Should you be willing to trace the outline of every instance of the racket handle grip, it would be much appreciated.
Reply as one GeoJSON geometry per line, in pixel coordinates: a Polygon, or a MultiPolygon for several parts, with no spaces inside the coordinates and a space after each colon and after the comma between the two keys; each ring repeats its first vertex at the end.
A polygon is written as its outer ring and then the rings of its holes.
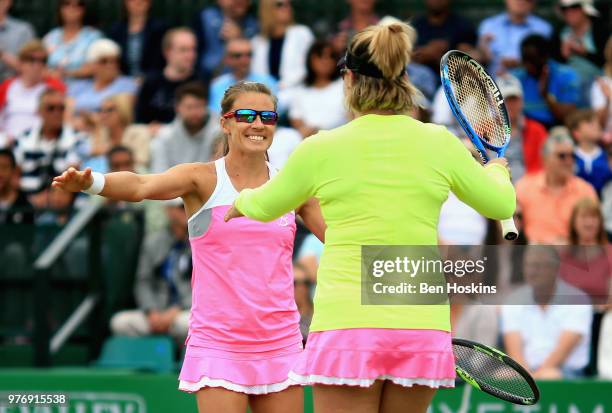
{"type": "Polygon", "coordinates": [[[514,220],[511,216],[510,218],[506,219],[500,221],[502,230],[502,232],[504,239],[512,241],[518,238],[518,231],[515,225],[514,220]]]}

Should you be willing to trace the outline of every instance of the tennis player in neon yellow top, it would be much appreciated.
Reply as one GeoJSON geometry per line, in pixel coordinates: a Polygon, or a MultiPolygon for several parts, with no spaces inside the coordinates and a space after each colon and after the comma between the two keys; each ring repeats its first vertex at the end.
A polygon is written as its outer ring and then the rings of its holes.
{"type": "Polygon", "coordinates": [[[492,160],[486,167],[479,165],[460,141],[443,127],[419,122],[407,115],[414,105],[416,93],[405,72],[412,49],[413,29],[402,22],[368,27],[354,36],[346,53],[343,73],[346,101],[356,118],[342,127],[319,133],[300,144],[277,175],[260,188],[243,190],[226,216],[226,220],[243,215],[259,221],[271,221],[302,204],[311,196],[318,198],[326,224],[325,245],[317,277],[314,317],[305,351],[290,376],[293,380],[314,386],[315,412],[425,412],[437,387],[453,387],[455,374],[450,331],[449,307],[445,305],[367,306],[361,304],[361,245],[437,245],[437,226],[440,209],[450,192],[488,218],[501,219],[511,217],[515,208],[515,194],[505,159],[492,160]]]}

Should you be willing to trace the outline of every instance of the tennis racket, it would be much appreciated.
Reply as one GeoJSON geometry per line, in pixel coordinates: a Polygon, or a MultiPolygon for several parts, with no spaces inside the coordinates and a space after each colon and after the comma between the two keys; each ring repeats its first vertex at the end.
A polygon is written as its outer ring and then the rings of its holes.
{"type": "Polygon", "coordinates": [[[476,388],[503,400],[522,405],[532,405],[538,402],[540,395],[539,390],[534,380],[524,368],[511,358],[502,352],[494,348],[468,340],[454,338],[452,342],[457,374],[465,381],[476,388]]]}
{"type": "MultiPolygon", "coordinates": [[[[502,157],[510,141],[511,129],[508,114],[501,94],[496,84],[479,63],[464,53],[456,50],[450,50],[442,58],[440,64],[440,73],[443,89],[453,114],[475,147],[485,165],[489,160],[487,149],[496,152],[498,157],[502,157]]],[[[519,236],[512,217],[501,221],[502,231],[505,239],[514,240],[519,236]]]]}

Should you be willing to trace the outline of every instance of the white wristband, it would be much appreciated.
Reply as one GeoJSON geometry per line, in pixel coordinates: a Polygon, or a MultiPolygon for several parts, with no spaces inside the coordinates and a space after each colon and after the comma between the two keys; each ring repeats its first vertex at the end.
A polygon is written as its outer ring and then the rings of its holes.
{"type": "Polygon", "coordinates": [[[93,180],[92,185],[88,188],[81,191],[92,195],[98,195],[103,190],[105,183],[105,178],[104,174],[97,172],[93,172],[92,175],[93,180]]]}

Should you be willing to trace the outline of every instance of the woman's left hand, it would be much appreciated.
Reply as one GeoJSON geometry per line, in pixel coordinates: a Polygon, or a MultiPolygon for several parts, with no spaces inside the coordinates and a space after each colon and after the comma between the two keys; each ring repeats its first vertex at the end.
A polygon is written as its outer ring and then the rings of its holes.
{"type": "Polygon", "coordinates": [[[235,203],[226,213],[224,217],[224,221],[227,222],[231,219],[240,217],[245,216],[235,207],[235,203]]]}

